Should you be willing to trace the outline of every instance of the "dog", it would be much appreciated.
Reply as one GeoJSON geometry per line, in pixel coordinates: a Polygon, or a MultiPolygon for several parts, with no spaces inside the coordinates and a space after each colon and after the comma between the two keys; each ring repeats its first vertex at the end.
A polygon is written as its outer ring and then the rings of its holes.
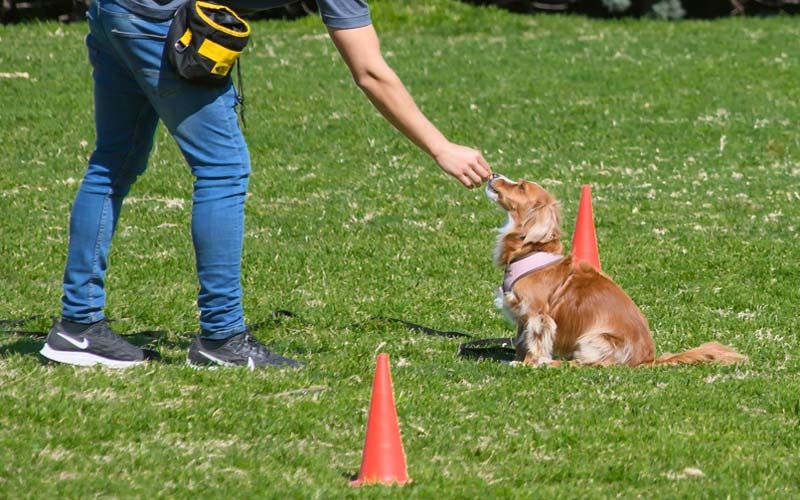
{"type": "Polygon", "coordinates": [[[563,254],[560,223],[560,206],[556,199],[538,184],[524,180],[514,181],[495,173],[486,185],[485,191],[488,197],[508,213],[508,221],[500,230],[494,254],[496,264],[507,269],[503,285],[498,291],[496,304],[517,327],[517,334],[513,342],[516,353],[516,361],[535,366],[558,366],[564,361],[579,365],[602,366],[618,365],[641,366],[688,364],[707,362],[731,363],[746,361],[747,357],[728,347],[715,342],[710,342],[679,354],[665,354],[656,358],[654,344],[646,318],[627,294],[606,275],[585,262],[574,262],[572,256],[563,254]]]}

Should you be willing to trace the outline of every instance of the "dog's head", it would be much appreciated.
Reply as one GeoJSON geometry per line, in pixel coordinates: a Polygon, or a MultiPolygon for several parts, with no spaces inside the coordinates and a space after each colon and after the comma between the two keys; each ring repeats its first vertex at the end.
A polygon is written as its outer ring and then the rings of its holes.
{"type": "Polygon", "coordinates": [[[515,259],[536,251],[547,251],[557,253],[562,251],[560,240],[561,234],[559,205],[553,196],[536,183],[524,180],[514,181],[495,173],[486,185],[486,195],[508,213],[508,223],[501,230],[495,257],[498,264],[504,265],[515,259]]]}

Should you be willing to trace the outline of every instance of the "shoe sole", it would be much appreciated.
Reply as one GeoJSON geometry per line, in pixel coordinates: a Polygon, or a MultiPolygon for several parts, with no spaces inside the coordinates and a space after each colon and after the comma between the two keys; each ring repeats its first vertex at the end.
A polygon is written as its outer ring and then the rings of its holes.
{"type": "Polygon", "coordinates": [[[39,353],[46,358],[61,363],[79,366],[93,366],[99,364],[111,368],[128,368],[139,365],[144,363],[144,361],[128,361],[108,359],[91,353],[70,351],[61,351],[50,348],[46,343],[39,353]]]}
{"type": "Polygon", "coordinates": [[[302,368],[302,366],[262,365],[258,366],[253,362],[252,358],[248,358],[248,364],[236,364],[224,361],[214,356],[201,351],[197,351],[204,357],[203,362],[194,362],[188,354],[185,363],[195,369],[215,369],[224,367],[227,368],[239,368],[246,369],[250,371],[254,371],[257,369],[265,369],[302,368]]]}
{"type": "Polygon", "coordinates": [[[193,362],[189,355],[187,355],[187,363],[197,368],[222,367],[233,367],[246,368],[250,370],[255,370],[256,367],[251,358],[248,358],[248,363],[245,365],[240,365],[224,361],[214,356],[202,351],[197,351],[204,359],[205,362],[201,363],[197,362],[193,362]]]}
{"type": "Polygon", "coordinates": [[[198,370],[215,370],[219,368],[224,365],[210,364],[201,364],[192,362],[187,356],[186,365],[193,369],[198,370]]]}
{"type": "Polygon", "coordinates": [[[252,368],[247,365],[236,365],[231,363],[221,362],[214,362],[206,364],[197,363],[192,361],[187,357],[186,361],[186,365],[196,370],[215,370],[223,368],[244,368],[252,371],[255,368],[252,368]]]}

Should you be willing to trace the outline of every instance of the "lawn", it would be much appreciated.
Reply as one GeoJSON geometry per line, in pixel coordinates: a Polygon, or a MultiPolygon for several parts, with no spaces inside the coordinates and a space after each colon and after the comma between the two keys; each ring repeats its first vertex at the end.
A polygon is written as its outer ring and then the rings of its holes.
{"type": "Polygon", "coordinates": [[[83,43],[86,25],[30,24],[0,27],[0,429],[0,497],[448,497],[576,498],[595,497],[787,498],[800,496],[800,236],[800,22],[792,18],[734,19],[704,22],[607,21],[555,16],[521,16],[446,0],[374,1],[371,8],[386,57],[431,119],[453,140],[481,148],[496,172],[541,181],[563,204],[565,243],[569,243],[582,183],[591,183],[602,267],[626,290],[648,316],[659,353],[674,352],[716,339],[750,356],[749,363],[733,366],[535,369],[457,356],[458,340],[427,335],[379,318],[396,317],[441,330],[463,330],[480,337],[504,337],[512,333],[491,300],[503,273],[491,264],[492,246],[504,216],[478,191],[464,190],[382,120],[355,86],[318,20],[258,22],[243,64],[248,105],[246,133],[253,161],[244,258],[245,309],[256,336],[278,351],[307,362],[304,371],[193,370],[184,365],[186,348],[197,326],[196,287],[189,224],[192,179],[169,135],[160,127],[151,163],[126,202],[110,258],[108,314],[117,330],[162,353],[163,361],[122,372],[47,365],[36,354],[59,306],[69,210],[93,143],[91,80],[83,43]],[[359,468],[376,353],[390,353],[396,403],[412,483],[402,488],[350,488],[347,483],[359,468]]]}

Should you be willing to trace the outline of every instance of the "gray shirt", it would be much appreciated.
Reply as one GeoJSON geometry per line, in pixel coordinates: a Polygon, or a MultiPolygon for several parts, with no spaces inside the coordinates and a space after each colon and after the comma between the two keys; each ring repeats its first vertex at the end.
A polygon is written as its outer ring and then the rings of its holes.
{"type": "MultiPolygon", "coordinates": [[[[323,22],[330,28],[346,29],[363,27],[371,24],[369,9],[365,0],[316,0],[323,22]]],[[[164,20],[171,18],[177,8],[188,0],[114,0],[119,4],[137,14],[155,19],[164,20]]],[[[263,10],[284,5],[291,2],[291,0],[225,0],[221,2],[237,10],[245,12],[263,10]]]]}

